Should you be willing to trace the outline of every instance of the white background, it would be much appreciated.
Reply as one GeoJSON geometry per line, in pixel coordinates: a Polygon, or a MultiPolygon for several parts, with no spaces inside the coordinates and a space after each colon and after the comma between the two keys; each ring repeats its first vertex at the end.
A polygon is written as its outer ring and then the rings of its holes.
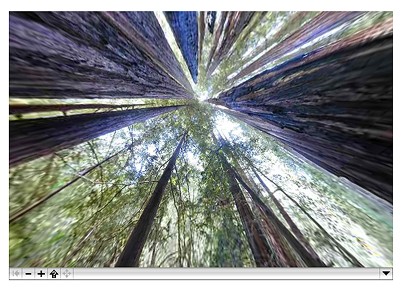
{"type": "Polygon", "coordinates": [[[16,0],[1,0],[2,11],[0,19],[1,35],[1,73],[0,136],[0,195],[1,199],[0,220],[1,224],[0,229],[0,288],[52,288],[93,287],[99,289],[119,286],[123,288],[145,288],[150,289],[155,287],[168,288],[207,288],[213,287],[254,289],[275,288],[280,289],[291,288],[300,289],[305,288],[342,289],[405,288],[404,277],[405,273],[404,244],[404,224],[405,220],[403,204],[405,187],[401,179],[405,178],[404,155],[405,144],[402,124],[405,124],[404,100],[405,96],[403,86],[405,79],[403,55],[405,51],[403,43],[405,13],[400,11],[402,0],[325,0],[321,1],[307,0],[202,0],[160,0],[108,0],[104,1],[84,0],[55,0],[51,1],[39,0],[24,1],[16,0]],[[54,280],[44,281],[9,281],[8,246],[8,108],[9,81],[8,22],[9,17],[8,12],[16,10],[27,11],[73,10],[90,11],[134,11],[141,10],[157,11],[204,10],[229,11],[246,10],[269,11],[306,11],[341,10],[394,11],[394,124],[395,129],[394,140],[394,281],[244,281],[108,281],[58,281],[54,280]]]}

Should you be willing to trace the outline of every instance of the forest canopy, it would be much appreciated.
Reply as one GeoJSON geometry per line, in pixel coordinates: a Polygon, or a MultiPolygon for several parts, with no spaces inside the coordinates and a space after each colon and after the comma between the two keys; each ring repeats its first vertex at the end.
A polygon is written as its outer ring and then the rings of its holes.
{"type": "Polygon", "coordinates": [[[392,12],[201,12],[10,12],[10,57],[9,262],[12,267],[372,267],[393,267],[392,179],[392,12]]]}

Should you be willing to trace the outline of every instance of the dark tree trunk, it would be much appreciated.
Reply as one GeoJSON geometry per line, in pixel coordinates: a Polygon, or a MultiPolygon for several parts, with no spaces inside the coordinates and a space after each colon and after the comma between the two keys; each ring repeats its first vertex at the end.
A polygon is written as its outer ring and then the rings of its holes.
{"type": "MultiPolygon", "coordinates": [[[[322,267],[326,265],[320,260],[318,256],[314,257],[302,245],[290,232],[276,216],[272,210],[262,201],[257,193],[250,187],[246,183],[237,171],[233,168],[222,154],[219,154],[222,160],[226,167],[227,171],[230,176],[234,178],[237,187],[239,188],[237,182],[239,182],[252,198],[254,204],[264,213],[270,224],[269,229],[271,230],[273,226],[277,228],[277,232],[281,234],[300,257],[305,264],[306,265],[312,267],[322,267]]],[[[219,135],[220,144],[224,151],[232,154],[229,149],[226,141],[219,135]]],[[[277,234],[272,236],[274,239],[277,238],[277,234]]],[[[282,256],[287,258],[287,253],[282,256]]],[[[279,240],[274,240],[278,243],[279,240]]],[[[212,137],[215,139],[215,136],[212,137]]]]}
{"type": "Polygon", "coordinates": [[[308,251],[313,257],[315,259],[320,259],[318,255],[309,243],[307,239],[306,239],[301,231],[294,222],[284,208],[280,203],[274,196],[273,194],[265,183],[255,169],[253,169],[253,171],[255,175],[256,176],[263,187],[268,193],[270,197],[278,209],[285,220],[288,224],[292,232],[305,247],[308,251]]]}
{"type": "Polygon", "coordinates": [[[192,92],[168,44],[160,41],[165,39],[152,14],[142,12],[121,14],[93,12],[20,12],[11,14],[9,21],[10,96],[24,98],[173,98],[192,98],[192,92]]]}
{"type": "Polygon", "coordinates": [[[69,148],[92,139],[125,127],[177,109],[182,106],[170,106],[166,107],[147,108],[131,110],[75,115],[64,117],[60,117],[20,120],[16,121],[11,121],[9,125],[10,130],[9,147],[10,152],[9,165],[13,166],[56,152],[60,150],[69,148]]]}
{"type": "Polygon", "coordinates": [[[124,151],[129,149],[133,146],[131,145],[127,147],[110,156],[106,158],[100,162],[81,172],[74,178],[62,186],[43,197],[34,203],[23,209],[13,214],[12,215],[9,219],[9,223],[11,223],[19,219],[28,213],[32,210],[43,204],[48,200],[66,188],[75,183],[83,177],[91,172],[95,169],[101,166],[108,161],[124,151]]]}
{"type": "MultiPolygon", "coordinates": [[[[291,254],[290,250],[288,243],[282,236],[276,225],[268,219],[265,213],[257,204],[253,203],[254,208],[256,209],[255,214],[258,212],[259,216],[256,217],[256,220],[260,220],[261,226],[264,232],[271,247],[275,253],[279,261],[282,266],[295,267],[299,265],[291,254]]],[[[248,176],[240,165],[238,160],[234,153],[227,144],[225,138],[224,140],[221,135],[219,138],[223,144],[222,148],[226,154],[233,158],[236,171],[251,189],[252,188],[257,192],[261,191],[259,188],[250,176],[248,176]]]]}
{"type": "Polygon", "coordinates": [[[199,46],[198,63],[202,63],[202,56],[203,46],[205,34],[205,12],[200,12],[199,15],[199,46]]]}
{"type": "Polygon", "coordinates": [[[139,267],[139,261],[143,248],[153,224],[155,218],[162,198],[172,173],[181,148],[186,138],[186,134],[184,134],[172,155],[147,204],[142,214],[130,236],[115,266],[116,267],[139,267]]]}
{"type": "MultiPolygon", "coordinates": [[[[297,12],[287,20],[289,22],[284,25],[271,37],[265,41],[260,45],[258,45],[250,55],[243,59],[241,59],[240,67],[244,66],[252,61],[256,57],[273,45],[271,44],[277,43],[283,39],[287,36],[288,37],[291,28],[289,24],[292,23],[299,22],[297,23],[303,22],[306,17],[308,17],[309,12],[297,12]]],[[[236,75],[226,81],[227,86],[229,87],[233,86],[231,84],[237,81],[241,76],[236,75]]]]}
{"type": "Polygon", "coordinates": [[[262,227],[276,255],[283,267],[297,267],[302,266],[297,258],[294,254],[294,251],[291,246],[288,242],[282,235],[275,224],[268,218],[266,214],[261,207],[254,203],[254,207],[255,206],[258,213],[258,218],[260,218],[262,225],[262,227]]]}
{"type": "Polygon", "coordinates": [[[72,110],[95,109],[114,109],[131,108],[135,108],[145,106],[144,104],[131,104],[125,105],[103,104],[68,104],[46,105],[25,105],[18,104],[14,105],[9,105],[9,114],[16,115],[20,115],[29,113],[46,112],[59,111],[64,113],[64,114],[68,111],[72,110]]]}
{"type": "MultiPolygon", "coordinates": [[[[273,221],[269,219],[261,207],[254,201],[252,205],[255,210],[254,213],[259,215],[254,218],[259,222],[263,232],[265,236],[277,259],[276,263],[283,268],[283,266],[294,267],[298,266],[297,262],[291,254],[291,250],[290,246],[285,238],[283,238],[281,233],[273,221]]],[[[235,176],[236,172],[241,176],[244,181],[248,183],[248,186],[253,187],[256,191],[260,191],[258,187],[251,178],[247,176],[242,168],[239,163],[238,159],[235,155],[233,150],[229,147],[229,143],[219,133],[218,137],[221,147],[225,154],[231,157],[234,161],[236,167],[236,171],[231,167],[227,161],[228,167],[235,176]]]]}
{"type": "Polygon", "coordinates": [[[231,192],[237,208],[244,229],[257,267],[280,267],[284,264],[280,264],[276,258],[273,250],[269,244],[259,223],[256,219],[253,213],[236,180],[233,172],[228,162],[224,156],[220,154],[223,163],[227,174],[231,192]]]}
{"type": "Polygon", "coordinates": [[[249,186],[248,186],[234,169],[230,167],[231,170],[238,182],[244,187],[251,197],[254,202],[265,212],[266,216],[275,223],[279,230],[288,241],[290,245],[294,248],[296,252],[301,258],[307,266],[312,267],[325,267],[325,264],[318,258],[314,258],[307,250],[290,232],[278,219],[272,211],[249,186]]]}
{"type": "MultiPolygon", "coordinates": [[[[251,160],[245,156],[241,156],[246,159],[250,167],[262,186],[269,194],[271,198],[289,225],[293,233],[312,255],[314,259],[321,260],[317,254],[306,239],[276,198],[275,198],[257,172],[251,160]]],[[[284,263],[290,266],[298,266],[292,259],[290,253],[284,244],[276,224],[266,217],[263,218],[263,219],[269,232],[268,236],[270,237],[272,246],[277,252],[278,256],[284,261],[284,263]]],[[[233,157],[235,165],[235,173],[237,173],[246,184],[249,187],[258,193],[261,191],[254,181],[250,176],[246,175],[234,153],[228,146],[228,144],[221,136],[220,138],[225,152],[233,157]]],[[[266,216],[265,212],[258,204],[257,206],[260,212],[266,216]]],[[[272,210],[268,207],[269,210],[272,210]]]]}
{"type": "MultiPolygon", "coordinates": [[[[224,105],[231,109],[223,111],[235,116],[252,126],[274,137],[301,155],[332,173],[338,176],[344,177],[386,200],[392,203],[392,93],[393,77],[392,66],[393,56],[392,35],[364,43],[358,41],[347,47],[337,45],[338,50],[331,51],[327,46],[327,53],[322,49],[294,59],[258,75],[220,95],[218,100],[212,102],[224,105]]],[[[373,37],[366,34],[366,40],[373,37]]]]}
{"type": "Polygon", "coordinates": [[[211,48],[208,58],[206,66],[206,70],[207,72],[211,64],[212,59],[216,50],[218,46],[219,41],[221,34],[222,34],[226,19],[229,12],[224,11],[220,14],[221,16],[220,21],[215,31],[214,37],[211,48]]]}
{"type": "Polygon", "coordinates": [[[207,15],[206,18],[208,30],[212,35],[213,33],[216,20],[217,12],[215,11],[208,11],[206,15],[207,15]]]}
{"type": "MultiPolygon", "coordinates": [[[[268,242],[263,229],[259,221],[255,216],[238,184],[237,180],[235,177],[235,172],[222,152],[219,152],[219,156],[221,160],[228,177],[228,181],[230,186],[230,190],[237,208],[242,224],[257,267],[280,267],[284,266],[277,257],[273,249],[268,242]]],[[[225,141],[219,133],[219,141],[213,132],[211,136],[216,143],[220,144],[222,149],[226,147],[225,141]]]]}
{"type": "Polygon", "coordinates": [[[277,190],[281,192],[294,203],[294,205],[298,208],[316,225],[327,238],[328,241],[331,245],[336,247],[343,255],[346,259],[354,265],[360,267],[365,267],[349,252],[326,231],[308,212],[295,200],[288,194],[277,184],[256,168],[254,167],[257,173],[258,172],[263,175],[264,179],[265,178],[274,184],[277,188],[277,190]]]}
{"type": "Polygon", "coordinates": [[[226,23],[223,29],[223,37],[217,47],[215,48],[215,52],[212,58],[212,61],[207,71],[207,78],[211,75],[221,62],[227,55],[236,41],[243,31],[248,25],[252,18],[256,12],[229,12],[226,23]]]}
{"type": "Polygon", "coordinates": [[[286,39],[268,51],[252,63],[238,73],[235,77],[235,79],[241,78],[253,72],[257,69],[299,47],[308,42],[309,42],[339,26],[347,22],[351,22],[357,19],[365,13],[363,12],[321,12],[298,30],[291,35],[286,39]]]}
{"type": "Polygon", "coordinates": [[[220,155],[223,162],[230,177],[233,177],[235,181],[235,186],[239,186],[237,184],[238,181],[247,192],[248,192],[254,203],[256,205],[265,213],[266,217],[270,220],[275,224],[279,231],[286,239],[296,252],[301,258],[307,266],[312,267],[325,267],[325,264],[319,259],[313,258],[313,257],[290,232],[276,216],[273,212],[260,198],[245,182],[241,177],[235,170],[226,160],[224,156],[220,155]]]}
{"type": "MultiPolygon", "coordinates": [[[[240,35],[237,39],[238,42],[246,42],[246,40],[250,34],[257,26],[261,22],[268,12],[255,12],[255,15],[252,16],[249,23],[248,24],[245,29],[244,28],[240,35]]],[[[256,47],[254,51],[255,53],[256,51],[256,47]]],[[[229,50],[232,52],[233,49],[229,50]]],[[[239,66],[242,67],[243,65],[239,66]]],[[[232,47],[235,48],[235,46],[232,47]]]]}
{"type": "Polygon", "coordinates": [[[194,83],[197,83],[198,69],[198,27],[197,12],[165,12],[165,15],[172,30],[175,37],[177,43],[181,51],[189,69],[191,75],[193,79],[194,83]]]}
{"type": "Polygon", "coordinates": [[[129,39],[139,48],[144,52],[157,64],[165,71],[175,79],[177,79],[188,91],[192,92],[192,88],[183,71],[172,50],[160,25],[153,12],[102,12],[102,13],[118,31],[122,32],[129,39]]]}

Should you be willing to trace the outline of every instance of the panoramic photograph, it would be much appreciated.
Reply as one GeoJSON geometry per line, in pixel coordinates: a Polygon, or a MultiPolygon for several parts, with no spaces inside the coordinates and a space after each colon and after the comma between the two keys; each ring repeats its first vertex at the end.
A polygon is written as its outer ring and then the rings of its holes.
{"type": "Polygon", "coordinates": [[[207,11],[79,12],[9,12],[9,267],[68,268],[137,267],[154,268],[354,267],[393,267],[393,11],[207,11]]]}

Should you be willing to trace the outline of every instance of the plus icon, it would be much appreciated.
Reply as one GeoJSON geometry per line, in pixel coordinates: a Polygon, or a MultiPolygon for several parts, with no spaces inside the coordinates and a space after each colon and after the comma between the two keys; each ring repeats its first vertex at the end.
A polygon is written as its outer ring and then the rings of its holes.
{"type": "Polygon", "coordinates": [[[43,272],[42,271],[41,269],[39,273],[37,273],[42,279],[43,275],[47,274],[43,272]]]}

